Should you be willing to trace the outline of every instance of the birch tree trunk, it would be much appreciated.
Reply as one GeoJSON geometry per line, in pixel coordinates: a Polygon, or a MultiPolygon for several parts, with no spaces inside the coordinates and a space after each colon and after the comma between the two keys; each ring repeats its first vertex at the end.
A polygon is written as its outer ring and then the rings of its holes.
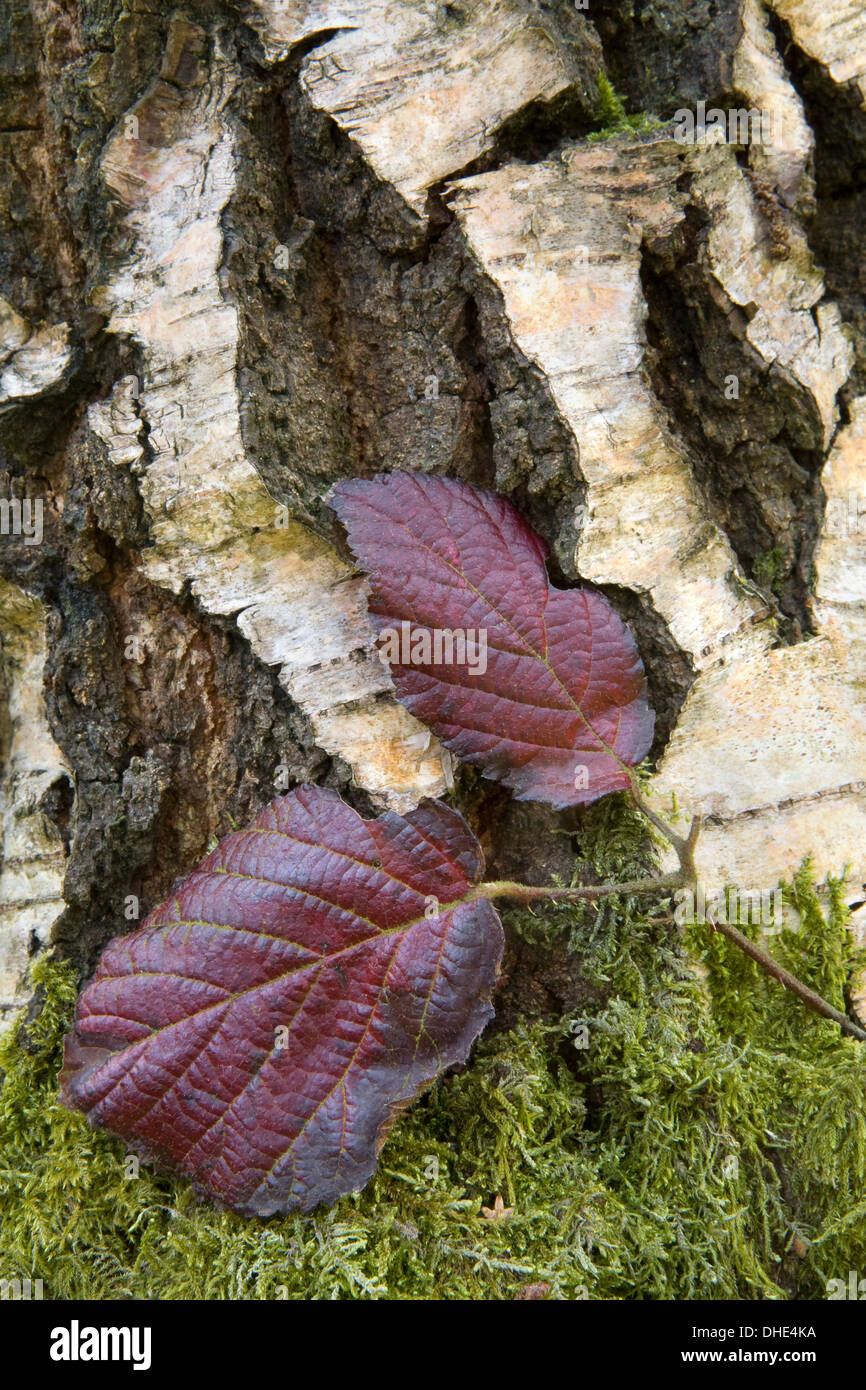
{"type": "MultiPolygon", "coordinates": [[[[2,875],[0,879],[0,1023],[27,1002],[27,962],[53,939],[86,971],[104,942],[155,906],[215,837],[304,779],[332,785],[365,814],[452,792],[482,838],[492,876],[543,882],[569,867],[581,817],[521,804],[465,772],[397,702],[372,647],[363,581],[345,560],[324,495],[337,479],[397,468],[443,472],[508,495],[548,541],[555,580],[601,585],[637,634],[658,715],[653,791],[662,812],[705,815],[698,865],[709,886],[771,887],[811,853],[817,875],[846,870],[852,901],[860,901],[866,863],[866,305],[860,237],[866,193],[866,19],[856,0],[677,0],[649,7],[618,0],[254,0],[149,9],[126,0],[12,0],[3,15],[0,102],[0,447],[2,451],[2,875]],[[748,114],[769,115],[770,139],[748,114]]],[[[551,963],[548,992],[561,1003],[580,964],[551,963]]],[[[542,965],[516,959],[509,989],[524,1000],[542,965]]]]}

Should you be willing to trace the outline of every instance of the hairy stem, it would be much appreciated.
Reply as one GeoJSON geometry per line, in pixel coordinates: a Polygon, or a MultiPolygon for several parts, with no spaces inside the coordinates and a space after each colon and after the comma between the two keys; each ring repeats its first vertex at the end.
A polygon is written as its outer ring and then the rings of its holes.
{"type": "Polygon", "coordinates": [[[648,893],[665,894],[682,885],[681,875],[677,873],[650,879],[639,879],[574,888],[560,888],[527,885],[511,881],[493,881],[479,884],[474,891],[474,896],[492,898],[504,897],[525,902],[546,899],[578,901],[616,894],[626,895],[648,893]]]}

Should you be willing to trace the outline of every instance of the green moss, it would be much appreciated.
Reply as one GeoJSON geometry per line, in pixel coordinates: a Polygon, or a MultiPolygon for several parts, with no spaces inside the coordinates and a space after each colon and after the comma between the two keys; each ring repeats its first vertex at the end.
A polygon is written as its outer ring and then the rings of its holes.
{"type": "Polygon", "coordinates": [[[591,141],[599,141],[615,135],[626,135],[637,136],[661,128],[662,123],[653,115],[643,112],[630,115],[626,112],[624,103],[611,82],[603,73],[598,76],[598,98],[596,118],[600,123],[600,129],[590,133],[587,138],[591,141]]]}
{"type": "MultiPolygon", "coordinates": [[[[688,944],[706,962],[702,979],[688,966],[666,908],[621,898],[595,908],[559,905],[510,915],[517,932],[569,936],[600,1001],[583,1015],[549,1025],[537,1021],[482,1039],[467,1070],[443,1080],[400,1120],[383,1151],[378,1175],[364,1192],[308,1217],[247,1221],[196,1202],[187,1185],[135,1170],[123,1147],[56,1102],[56,1072],[76,990],[68,966],[43,960],[34,969],[43,1007],[20,1041],[6,1037],[0,1062],[7,1075],[0,1097],[0,1277],[43,1278],[46,1297],[509,1299],[527,1283],[546,1281],[554,1297],[671,1299],[824,1297],[826,1279],[866,1270],[866,1048],[806,1011],[719,936],[693,927],[688,944]],[[499,1193],[514,1214],[496,1224],[483,1218],[499,1193]]],[[[830,882],[823,912],[805,869],[787,892],[802,916],[801,929],[770,939],[778,955],[838,1005],[862,960],[854,950],[838,885],[830,882]]],[[[583,862],[604,874],[646,870],[639,826],[613,797],[587,814],[583,862]]]]}
{"type": "Polygon", "coordinates": [[[779,548],[774,548],[759,555],[754,562],[753,575],[755,582],[779,596],[785,576],[785,569],[784,558],[779,548]]]}

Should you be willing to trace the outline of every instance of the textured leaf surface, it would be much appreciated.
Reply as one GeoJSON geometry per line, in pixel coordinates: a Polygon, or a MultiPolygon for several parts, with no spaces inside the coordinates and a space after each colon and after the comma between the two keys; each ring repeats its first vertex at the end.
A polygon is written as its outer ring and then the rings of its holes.
{"type": "Polygon", "coordinates": [[[259,1215],[311,1207],[361,1187],[371,1176],[388,1121],[447,1066],[462,1061],[493,1012],[490,1001],[504,942],[499,917],[487,899],[460,901],[484,871],[481,850],[460,814],[429,800],[404,818],[392,813],[367,822],[329,790],[307,786],[273,802],[248,829],[231,834],[134,933],[110,943],[79,1002],[74,1032],[67,1040],[61,1092],[65,1101],[124,1138],[139,1153],[192,1178],[199,1189],[239,1211],[259,1215]]]}
{"type": "Polygon", "coordinates": [[[408,622],[410,637],[390,671],[399,697],[457,755],[510,787],[518,799],[544,800],[558,806],[588,803],[611,791],[628,787],[628,768],[643,759],[651,744],[654,718],[648,704],[644,670],[632,635],[604,596],[590,589],[560,590],[550,584],[545,567],[546,546],[506,500],[454,480],[421,474],[396,473],[337,484],[329,500],[347,530],[350,547],[372,582],[370,609],[379,636],[408,622]],[[420,631],[428,631],[432,648],[435,630],[486,631],[487,671],[473,674],[472,664],[403,661],[420,631]]]}

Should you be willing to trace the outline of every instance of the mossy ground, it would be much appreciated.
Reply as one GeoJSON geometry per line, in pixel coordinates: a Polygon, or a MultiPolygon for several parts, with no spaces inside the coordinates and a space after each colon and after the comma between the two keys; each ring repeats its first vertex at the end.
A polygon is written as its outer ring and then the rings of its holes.
{"type": "MultiPolygon", "coordinates": [[[[0,1278],[42,1278],[46,1298],[374,1299],[511,1299],[529,1284],[546,1283],[551,1297],[603,1299],[824,1298],[828,1279],[866,1272],[866,1047],[809,1013],[706,926],[693,928],[688,945],[707,965],[701,980],[687,964],[675,927],[637,902],[617,898],[599,908],[560,906],[511,915],[515,929],[541,937],[566,932],[602,1002],[579,1019],[533,1021],[481,1040],[466,1071],[446,1077],[395,1126],[370,1187],[326,1212],[262,1222],[216,1211],[194,1199],[187,1185],[156,1177],[143,1166],[135,1177],[123,1146],[56,1102],[57,1067],[76,992],[68,965],[43,960],[33,969],[43,997],[41,1012],[17,1038],[6,1037],[0,1063],[7,1076],[0,1097],[0,1278]],[[513,1213],[497,1223],[484,1218],[498,1193],[513,1213]]],[[[852,945],[838,888],[830,883],[823,912],[804,869],[789,891],[803,918],[799,932],[771,938],[774,951],[838,1006],[863,960],[852,945]]],[[[622,820],[598,810],[584,855],[603,873],[641,868],[622,820]]]]}

